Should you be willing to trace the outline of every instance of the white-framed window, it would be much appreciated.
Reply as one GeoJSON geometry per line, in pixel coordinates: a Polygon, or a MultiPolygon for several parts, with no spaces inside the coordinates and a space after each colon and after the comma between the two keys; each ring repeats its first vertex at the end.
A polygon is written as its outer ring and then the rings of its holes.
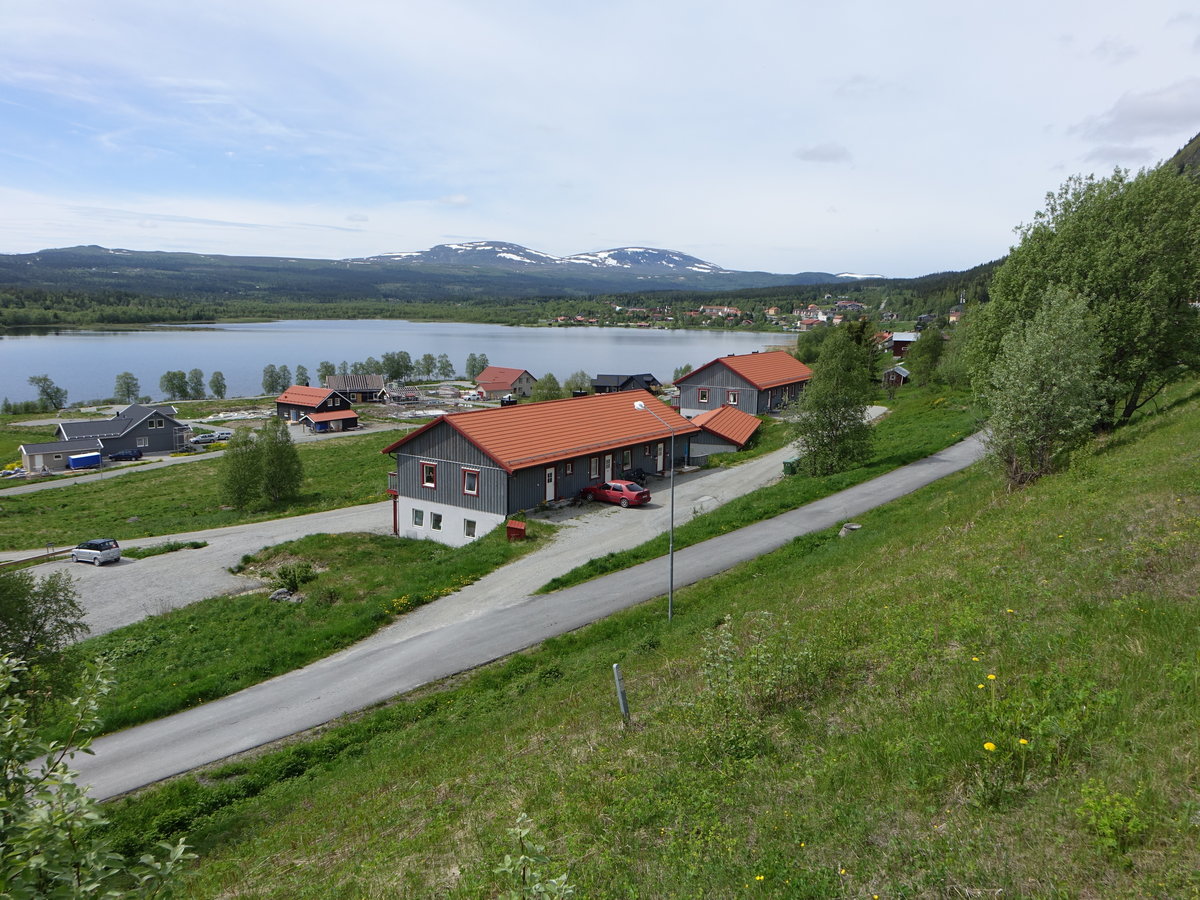
{"type": "Polygon", "coordinates": [[[632,450],[624,450],[622,453],[622,467],[624,471],[632,468],[632,450]]]}
{"type": "Polygon", "coordinates": [[[340,407],[341,399],[337,394],[332,397],[332,406],[336,407],[340,407]]]}
{"type": "Polygon", "coordinates": [[[697,399],[699,403],[705,403],[705,404],[709,402],[709,390],[702,388],[697,390],[697,399]]]}
{"type": "Polygon", "coordinates": [[[421,486],[428,488],[436,488],[437,484],[437,463],[423,462],[420,463],[421,471],[421,486]]]}
{"type": "Polygon", "coordinates": [[[430,516],[431,522],[431,530],[442,530],[442,514],[434,512],[430,516]]]}
{"type": "Polygon", "coordinates": [[[476,520],[464,519],[464,536],[472,538],[476,536],[476,520]]]}
{"type": "Polygon", "coordinates": [[[733,406],[738,406],[739,391],[727,391],[726,404],[733,406]]]}
{"type": "Polygon", "coordinates": [[[599,457],[594,456],[589,459],[589,478],[595,479],[599,477],[599,457]]]}
{"type": "Polygon", "coordinates": [[[566,461],[564,467],[565,475],[569,476],[573,474],[573,461],[566,461]]]}
{"type": "Polygon", "coordinates": [[[136,447],[141,448],[149,446],[149,437],[136,437],[136,447]]]}
{"type": "Polygon", "coordinates": [[[423,527],[424,519],[424,511],[420,509],[414,508],[412,510],[412,524],[416,527],[423,527]]]}
{"type": "Polygon", "coordinates": [[[478,496],[479,492],[479,471],[470,469],[463,469],[463,484],[462,488],[463,494],[467,495],[478,496]]]}
{"type": "Polygon", "coordinates": [[[648,443],[644,445],[643,451],[643,455],[647,457],[652,455],[651,445],[648,443]]]}

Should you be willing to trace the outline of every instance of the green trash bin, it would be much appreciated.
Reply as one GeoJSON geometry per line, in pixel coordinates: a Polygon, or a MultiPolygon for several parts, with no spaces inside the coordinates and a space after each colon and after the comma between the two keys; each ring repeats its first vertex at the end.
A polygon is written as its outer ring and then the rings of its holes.
{"type": "Polygon", "coordinates": [[[785,475],[794,475],[799,472],[800,460],[799,456],[784,461],[783,466],[783,471],[785,475]]]}

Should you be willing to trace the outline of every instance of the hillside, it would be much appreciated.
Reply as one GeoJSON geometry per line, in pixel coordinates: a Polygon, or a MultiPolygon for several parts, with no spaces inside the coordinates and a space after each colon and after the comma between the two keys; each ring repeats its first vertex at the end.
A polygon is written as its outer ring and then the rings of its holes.
{"type": "Polygon", "coordinates": [[[1200,718],[1200,615],[1194,592],[1200,569],[1200,393],[1193,382],[1161,414],[1147,417],[1078,460],[1071,471],[1010,495],[986,469],[970,470],[861,518],[862,529],[846,540],[817,535],[676,595],[676,620],[668,627],[661,606],[651,603],[271,755],[166,786],[129,805],[110,806],[124,847],[185,828],[201,856],[185,886],[187,896],[344,896],[489,897],[503,885],[494,869],[518,847],[506,831],[524,811],[549,859],[537,867],[548,877],[565,871],[581,897],[1090,896],[1190,896],[1200,889],[1195,724],[1200,718]],[[612,689],[612,663],[621,662],[632,709],[632,727],[622,729],[612,689]]]}
{"type": "Polygon", "coordinates": [[[504,297],[579,296],[593,293],[686,288],[705,291],[857,280],[823,272],[784,274],[733,271],[678,252],[646,248],[620,248],[559,258],[503,241],[440,245],[429,250],[343,260],[228,256],[210,254],[141,251],[85,246],[0,256],[0,287],[72,292],[127,293],[175,298],[298,301],[445,299],[468,298],[482,294],[504,297]]]}

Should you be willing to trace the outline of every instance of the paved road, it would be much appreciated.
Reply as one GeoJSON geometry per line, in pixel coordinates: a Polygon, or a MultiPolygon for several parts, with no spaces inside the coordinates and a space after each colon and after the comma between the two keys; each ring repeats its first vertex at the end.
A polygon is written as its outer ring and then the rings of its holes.
{"type": "MultiPolygon", "coordinates": [[[[508,569],[521,573],[525,562],[506,567],[465,590],[417,610],[373,636],[337,654],[234,695],[173,716],[101,738],[94,743],[95,756],[75,757],[80,779],[100,799],[111,797],[315,726],[435,680],[491,661],[663,594],[668,564],[664,557],[551,595],[530,596],[516,590],[508,569]]],[[[692,583],[784,545],[798,535],[830,527],[962,469],[983,456],[982,444],[976,436],[930,457],[791,512],[676,552],[676,586],[692,583]]],[[[586,529],[578,540],[588,549],[586,529]]],[[[587,559],[602,551],[591,545],[587,559]]],[[[544,582],[543,571],[533,581],[544,582]]]]}

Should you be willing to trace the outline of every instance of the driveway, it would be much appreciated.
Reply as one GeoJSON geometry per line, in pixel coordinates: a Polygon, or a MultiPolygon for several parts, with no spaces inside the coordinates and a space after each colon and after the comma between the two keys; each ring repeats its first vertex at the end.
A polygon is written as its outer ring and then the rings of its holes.
{"type": "MultiPolygon", "coordinates": [[[[74,758],[80,784],[89,785],[95,797],[108,798],[304,730],[446,676],[483,664],[664,594],[669,563],[664,557],[550,595],[529,595],[529,591],[578,563],[629,542],[615,536],[644,512],[646,529],[661,534],[668,511],[657,499],[653,506],[624,510],[614,509],[580,519],[545,549],[500,570],[457,593],[420,608],[367,639],[339,653],[226,698],[96,740],[93,755],[74,758]],[[622,527],[604,528],[607,519],[622,527]]],[[[972,437],[942,452],[796,510],[676,552],[676,586],[690,584],[785,545],[796,536],[830,527],[964,468],[981,458],[985,451],[978,437],[972,437]]],[[[743,467],[680,479],[676,486],[677,523],[709,502],[719,502],[721,475],[744,478],[743,467]]],[[[777,472],[786,450],[749,464],[777,472]]]]}

